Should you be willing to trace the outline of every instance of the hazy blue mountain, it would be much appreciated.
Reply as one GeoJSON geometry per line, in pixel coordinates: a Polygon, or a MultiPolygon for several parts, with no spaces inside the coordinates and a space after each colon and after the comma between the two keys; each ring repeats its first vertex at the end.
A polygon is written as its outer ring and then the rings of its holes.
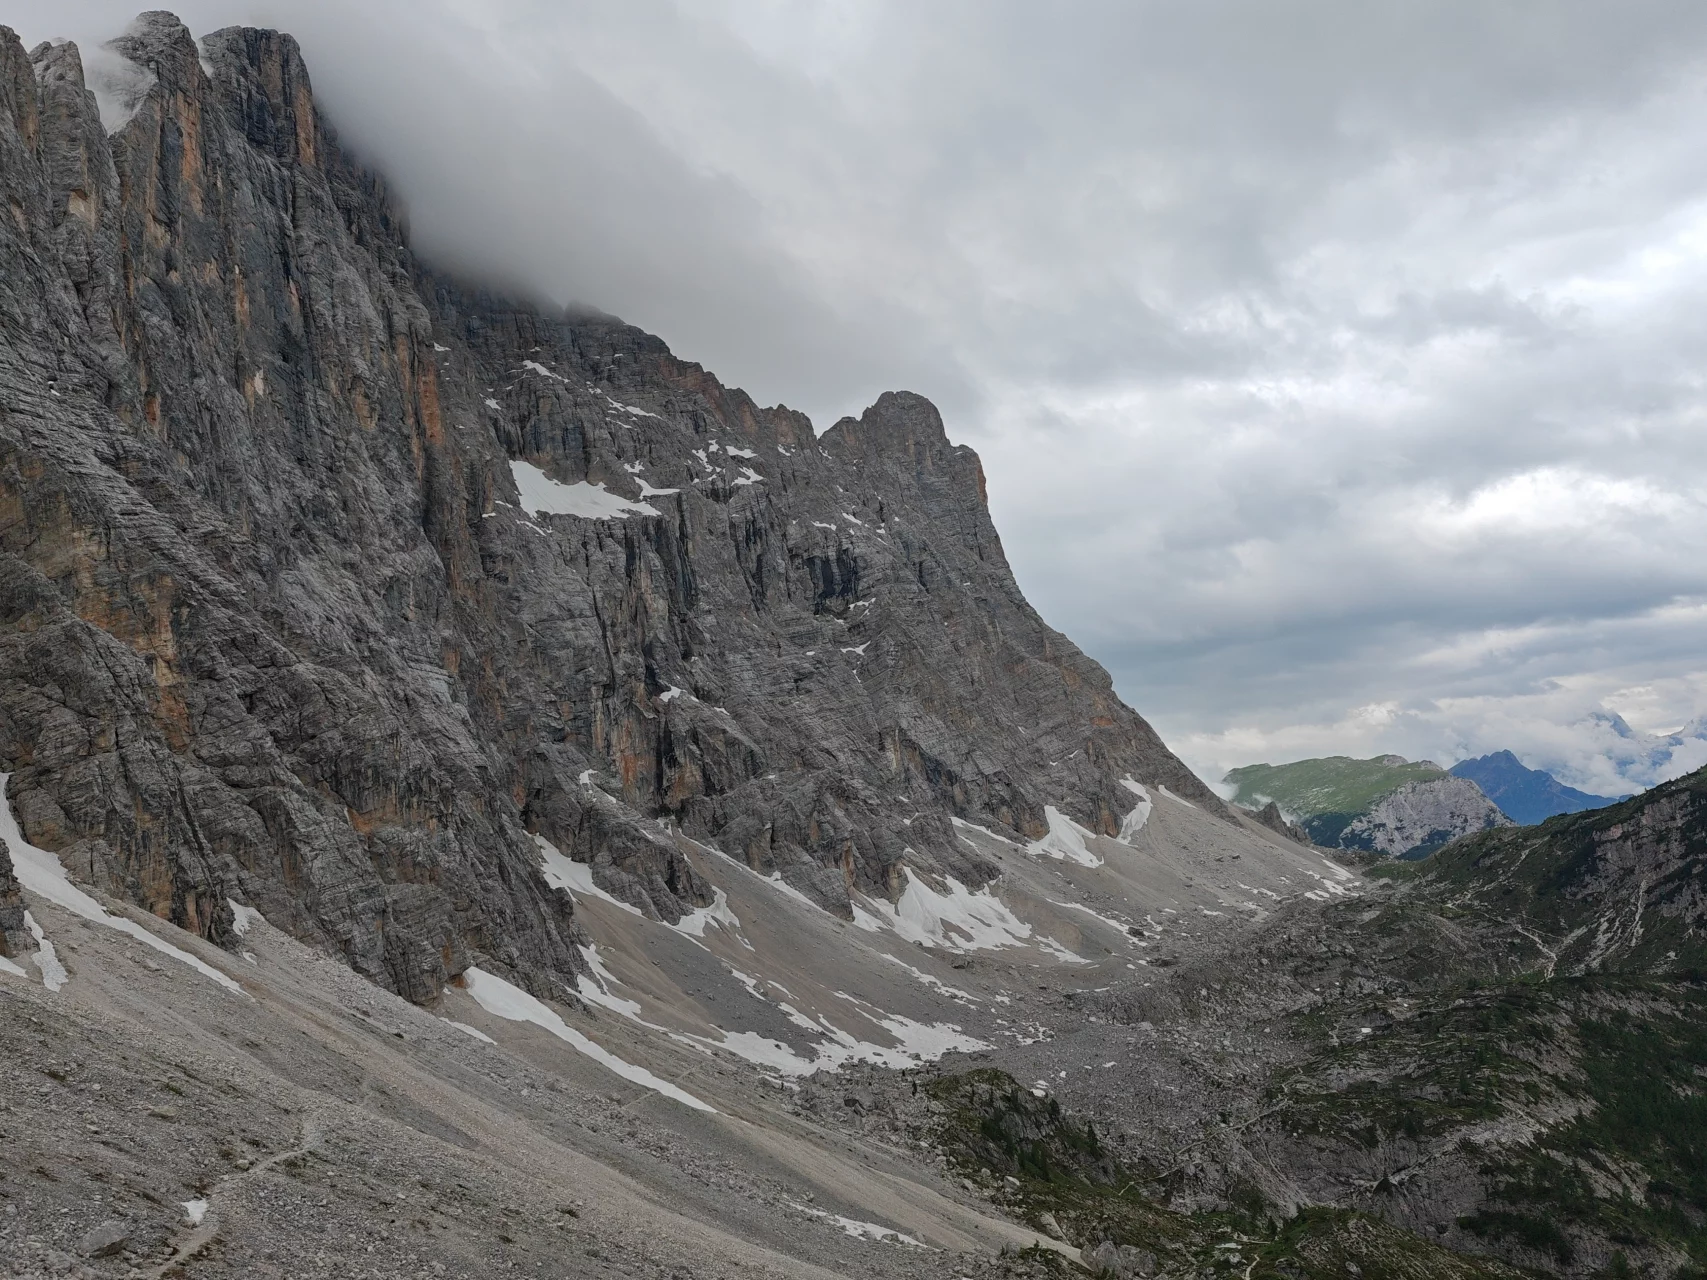
{"type": "Polygon", "coordinates": [[[1460,762],[1448,771],[1456,776],[1472,780],[1506,814],[1520,824],[1531,825],[1556,815],[1603,807],[1629,797],[1610,797],[1590,794],[1565,785],[1545,771],[1525,767],[1511,751],[1499,752],[1460,762]]]}

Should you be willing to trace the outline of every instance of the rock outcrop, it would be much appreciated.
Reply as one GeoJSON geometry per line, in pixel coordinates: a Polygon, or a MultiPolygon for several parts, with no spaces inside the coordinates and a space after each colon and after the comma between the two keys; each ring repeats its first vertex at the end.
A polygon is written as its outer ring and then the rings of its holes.
{"type": "Polygon", "coordinates": [[[25,924],[25,905],[6,841],[0,838],[0,956],[11,958],[28,952],[33,946],[25,924]]]}
{"type": "Polygon", "coordinates": [[[1355,817],[1340,831],[1339,847],[1369,850],[1392,856],[1423,856],[1462,836],[1513,824],[1470,780],[1446,776],[1430,780],[1406,783],[1374,802],[1368,810],[1355,817]]]}
{"type": "Polygon", "coordinates": [[[977,884],[991,869],[950,827],[951,815],[1040,837],[1051,805],[1110,835],[1131,803],[1121,777],[1164,785],[1216,814],[1224,807],[1114,695],[1107,673],[1039,619],[1018,591],[988,514],[980,465],[922,397],[895,393],[818,437],[802,414],[757,403],[614,318],[533,308],[438,274],[416,258],[382,179],[352,162],[318,109],[296,43],[277,32],[230,28],[197,41],[170,14],[148,13],[116,42],[98,99],[73,44],[24,47],[0,27],[0,765],[13,771],[8,798],[29,841],[57,852],[75,876],[217,941],[229,941],[235,899],[411,999],[429,999],[478,956],[537,987],[582,967],[572,903],[539,876],[537,837],[587,864],[608,890],[667,920],[709,900],[670,833],[710,843],[846,915],[848,888],[895,893],[903,865],[977,884]]]}
{"type": "Polygon", "coordinates": [[[1312,842],[1307,832],[1298,824],[1288,821],[1276,801],[1271,800],[1261,808],[1250,814],[1252,818],[1266,827],[1301,844],[1308,845],[1312,842]]]}
{"type": "Polygon", "coordinates": [[[1234,788],[1234,803],[1278,831],[1295,822],[1305,842],[1394,856],[1422,857],[1459,836],[1511,823],[1471,780],[1452,776],[1432,761],[1408,761],[1403,756],[1387,755],[1364,760],[1341,756],[1302,760],[1280,765],[1257,764],[1229,771],[1222,781],[1234,788]]]}

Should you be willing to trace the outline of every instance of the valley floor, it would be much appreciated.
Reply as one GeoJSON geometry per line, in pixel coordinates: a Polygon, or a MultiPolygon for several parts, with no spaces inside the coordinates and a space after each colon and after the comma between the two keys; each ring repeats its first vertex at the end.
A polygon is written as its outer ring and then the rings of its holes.
{"type": "Polygon", "coordinates": [[[1072,1054],[1117,1055],[1126,1069],[1104,1073],[1145,1110],[1167,1090],[1127,1032],[1084,1021],[1083,1002],[1119,982],[1161,980],[1169,966],[1239,923],[1211,884],[1192,924],[1125,927],[1137,902],[1179,915],[1203,871],[1246,836],[1181,804],[1135,847],[1095,838],[1104,860],[1094,868],[969,832],[1008,866],[1002,897],[966,895],[962,907],[1009,930],[995,949],[972,947],[965,926],[926,911],[849,925],[702,849],[695,854],[724,886],[715,918],[670,929],[579,885],[598,980],[545,1004],[479,970],[431,1012],[382,991],[243,910],[242,955],[232,956],[115,901],[79,914],[30,892],[32,919],[52,947],[0,970],[0,1136],[0,1262],[7,1275],[384,1276],[398,1275],[895,1276],[1021,1275],[1077,1259],[1080,1251],[993,1200],[954,1166],[933,1136],[849,1123],[878,1107],[864,1080],[907,1081],[994,1063],[1057,1076],[1082,1067],[1072,1054]],[[115,923],[167,942],[168,955],[115,923]],[[815,1053],[841,1070],[810,1075],[815,1053]]]}
{"type": "Polygon", "coordinates": [[[32,924],[51,946],[0,968],[0,1273],[6,1276],[407,1277],[422,1276],[893,1277],[899,1280],[1078,1274],[1185,1277],[1696,1277],[1706,1246],[1699,1077],[1707,1020],[1698,971],[1671,964],[1555,971],[1572,938],[1676,948],[1663,914],[1632,930],[1622,894],[1556,921],[1503,908],[1538,847],[1513,834],[1423,866],[1358,872],[1176,805],[1120,841],[1088,837],[1082,861],[969,831],[1004,874],[947,916],[948,886],[840,920],[707,849],[693,852],[720,891],[702,921],[667,926],[577,885],[594,977],[542,1000],[476,968],[431,1011],[384,992],[245,910],[236,956],[112,901],[68,911],[66,886],[26,893],[32,924]]]}

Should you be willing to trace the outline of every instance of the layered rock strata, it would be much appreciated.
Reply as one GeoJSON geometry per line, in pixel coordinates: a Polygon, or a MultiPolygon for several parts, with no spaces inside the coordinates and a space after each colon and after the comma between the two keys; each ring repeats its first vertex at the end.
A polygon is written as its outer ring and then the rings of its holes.
{"type": "Polygon", "coordinates": [[[981,466],[922,397],[894,393],[818,437],[802,414],[758,404],[619,320],[529,307],[439,275],[416,258],[386,184],[351,159],[318,109],[296,43],[277,32],[231,28],[197,40],[170,14],[149,13],[103,51],[95,88],[74,44],[24,46],[0,28],[0,762],[22,830],[83,880],[217,941],[229,941],[232,900],[259,906],[277,926],[340,952],[365,976],[420,1001],[482,956],[538,989],[582,966],[572,902],[541,879],[539,839],[586,864],[604,888],[667,920],[710,900],[673,837],[704,841],[846,915],[849,890],[895,895],[906,869],[980,884],[992,868],[952,830],[951,815],[1039,838],[1053,805],[1095,831],[1118,832],[1132,777],[1226,811],[1114,693],[1107,673],[1037,617],[1016,586],[987,510],[981,466]]]}

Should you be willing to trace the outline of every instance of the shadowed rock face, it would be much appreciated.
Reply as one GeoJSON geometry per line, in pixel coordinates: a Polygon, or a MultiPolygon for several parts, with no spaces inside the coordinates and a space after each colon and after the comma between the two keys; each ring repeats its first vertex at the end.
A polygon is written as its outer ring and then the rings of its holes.
{"type": "Polygon", "coordinates": [[[170,14],[148,13],[110,47],[124,73],[96,102],[75,45],[24,47],[0,27],[0,760],[25,837],[58,853],[75,876],[221,942],[235,897],[410,999],[428,999],[479,956],[538,987],[581,966],[571,902],[539,877],[536,834],[593,868],[601,885],[667,920],[710,899],[665,826],[738,856],[845,915],[849,887],[892,893],[904,865],[980,883],[991,869],[950,827],[951,814],[1040,837],[1049,804],[1110,835],[1131,803],[1120,778],[1163,784],[1218,814],[1224,808],[1113,693],[1107,673],[1038,618],[1017,589],[987,510],[981,466],[922,397],[893,393],[817,438],[802,414],[763,407],[611,317],[548,313],[440,276],[415,259],[381,179],[351,163],[319,112],[294,40],[274,32],[231,28],[196,42],[170,14]]]}
{"type": "Polygon", "coordinates": [[[0,956],[13,957],[32,949],[24,920],[25,906],[20,885],[16,877],[9,850],[4,840],[0,840],[0,956]]]}
{"type": "Polygon", "coordinates": [[[1254,820],[1274,831],[1300,843],[1307,845],[1311,843],[1308,835],[1303,828],[1287,820],[1276,801],[1270,800],[1265,806],[1251,814],[1254,820]]]}

